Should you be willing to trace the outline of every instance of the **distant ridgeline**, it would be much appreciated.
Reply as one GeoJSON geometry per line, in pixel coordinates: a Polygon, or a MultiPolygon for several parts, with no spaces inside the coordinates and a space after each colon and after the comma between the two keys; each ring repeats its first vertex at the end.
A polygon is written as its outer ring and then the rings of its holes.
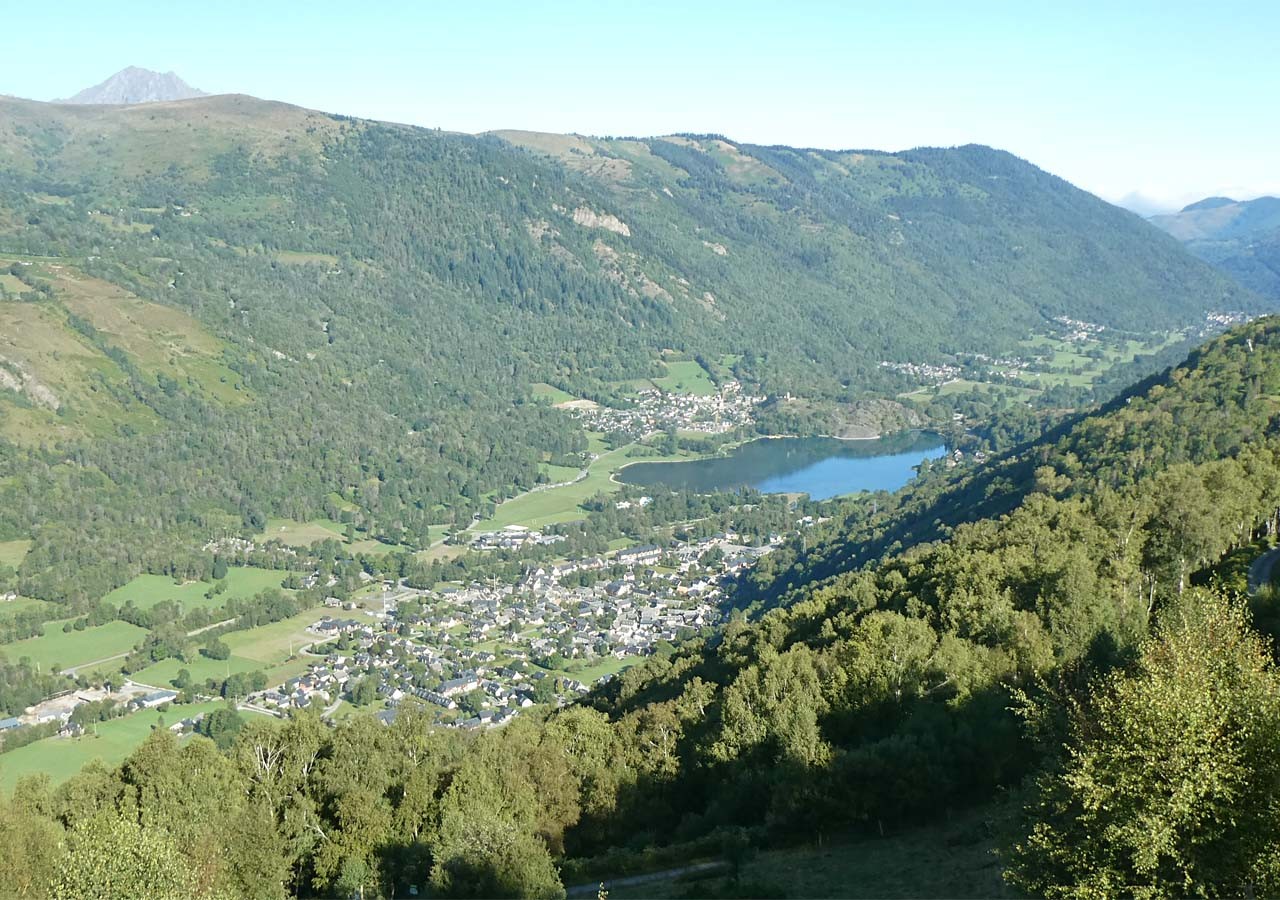
{"type": "Polygon", "coordinates": [[[1229,274],[1245,286],[1273,299],[1280,300],[1280,198],[1266,197],[1240,202],[1224,197],[1212,197],[1192,204],[1175,214],[1152,216],[1151,222],[1185,244],[1191,252],[1229,274]]]}
{"type": "Polygon", "coordinates": [[[928,359],[940,353],[1006,351],[1050,317],[1067,315],[1118,328],[1175,328],[1201,321],[1207,309],[1256,310],[1261,302],[1138,220],[1008,154],[978,146],[888,154],[754,147],[705,136],[616,141],[514,133],[473,137],[353,120],[238,95],[130,107],[60,106],[0,98],[0,333],[23,336],[0,347],[0,538],[34,541],[17,574],[23,594],[88,603],[141,570],[199,575],[213,562],[200,548],[211,537],[260,532],[268,517],[337,518],[341,506],[369,536],[413,549],[428,545],[431,526],[468,524],[476,510],[535,484],[539,464],[587,449],[581,429],[530,393],[538,382],[585,397],[615,395],[620,381],[661,375],[660,351],[699,359],[714,379],[742,379],[765,392],[842,402],[914,386],[880,361],[928,359]]]}
{"type": "MultiPolygon", "coordinates": [[[[1280,886],[1274,833],[1280,676],[1241,605],[1196,585],[1216,582],[1233,593],[1280,517],[1280,318],[1238,327],[1111,405],[976,471],[938,469],[892,509],[849,500],[846,515],[769,556],[756,575],[760,595],[778,604],[754,620],[739,615],[716,636],[646,660],[568,708],[477,734],[435,728],[406,701],[389,727],[366,714],[328,728],[309,711],[281,723],[221,710],[216,742],[157,730],[121,767],[87,769],[53,792],[39,778],[26,780],[0,806],[6,886],[64,884],[73,895],[144,869],[172,894],[212,896],[395,894],[405,885],[428,885],[437,896],[561,897],[564,885],[709,858],[726,858],[732,872],[711,896],[784,896],[787,887],[738,882],[752,847],[822,840],[840,832],[888,835],[1011,795],[1025,799],[1025,818],[996,816],[1008,851],[997,863],[1028,894],[1064,896],[1142,884],[1152,896],[1209,895],[1225,884],[1272,896],[1280,886]],[[133,863],[116,872],[117,849],[126,843],[133,863]],[[1144,827],[1151,820],[1171,823],[1168,833],[1144,827]]],[[[938,847],[926,845],[893,875],[904,894],[912,889],[938,847]]],[[[1275,592],[1263,590],[1254,600],[1255,624],[1274,635],[1280,628],[1275,592]]],[[[996,840],[983,828],[963,839],[980,844],[996,840]]]]}

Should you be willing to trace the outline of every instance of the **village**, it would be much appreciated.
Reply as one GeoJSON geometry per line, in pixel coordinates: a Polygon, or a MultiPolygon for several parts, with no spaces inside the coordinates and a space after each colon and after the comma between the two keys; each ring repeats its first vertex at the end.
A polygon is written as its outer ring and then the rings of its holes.
{"type": "Polygon", "coordinates": [[[738,381],[727,381],[716,392],[707,394],[673,393],[653,388],[646,388],[636,392],[633,405],[617,408],[580,401],[573,407],[573,413],[587,429],[603,433],[624,432],[629,434],[644,435],[671,429],[708,434],[720,434],[751,424],[755,408],[766,398],[746,393],[738,381]]]}
{"type": "Polygon", "coordinates": [[[423,590],[385,581],[361,610],[339,609],[310,627],[316,639],[310,671],[278,687],[253,694],[246,701],[251,707],[274,712],[311,707],[332,710],[342,700],[383,705],[378,717],[391,722],[403,701],[425,704],[442,724],[468,728],[502,724],[537,703],[564,704],[610,678],[631,662],[722,622],[725,583],[782,543],[778,534],[761,546],[746,546],[730,533],[670,546],[642,545],[619,550],[609,558],[592,557],[530,567],[516,583],[485,582],[423,590]]]}

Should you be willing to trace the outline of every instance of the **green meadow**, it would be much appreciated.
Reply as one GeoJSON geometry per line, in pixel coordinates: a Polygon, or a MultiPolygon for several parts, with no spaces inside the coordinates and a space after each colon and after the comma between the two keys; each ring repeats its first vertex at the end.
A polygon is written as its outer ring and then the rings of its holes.
{"type": "Polygon", "coordinates": [[[43,635],[5,645],[1,649],[8,658],[15,661],[27,657],[43,669],[74,667],[126,653],[139,643],[148,632],[144,629],[122,621],[114,621],[82,630],[63,632],[64,619],[46,623],[43,635]]]}
{"type": "Polygon", "coordinates": [[[129,602],[141,609],[148,609],[165,600],[177,601],[185,611],[200,606],[211,608],[221,607],[229,599],[245,599],[271,588],[279,589],[288,572],[252,567],[231,567],[225,579],[228,588],[222,593],[209,597],[205,596],[213,586],[213,582],[198,581],[179,583],[166,576],[145,574],[136,577],[128,583],[108,593],[103,599],[114,606],[122,606],[129,602]]]}
{"type": "Polygon", "coordinates": [[[33,541],[27,540],[12,540],[0,542],[0,566],[7,566],[15,569],[22,563],[33,541]]]}
{"type": "Polygon", "coordinates": [[[664,363],[668,374],[662,378],[653,379],[653,383],[664,390],[673,393],[704,395],[714,394],[717,389],[708,372],[696,361],[668,361],[664,363]]]}
{"type": "Polygon", "coordinates": [[[587,478],[560,487],[531,491],[506,501],[498,506],[493,517],[476,523],[471,530],[476,531],[498,530],[508,525],[519,524],[534,528],[585,517],[581,504],[597,494],[617,492],[622,486],[611,479],[613,474],[624,465],[632,462],[685,457],[670,457],[644,444],[631,444],[603,453],[589,465],[587,478]]]}
{"type": "Polygon", "coordinates": [[[360,538],[357,531],[357,539],[351,543],[347,541],[345,525],[330,519],[315,519],[305,522],[281,518],[268,519],[266,529],[255,538],[260,541],[277,540],[291,547],[305,547],[326,540],[335,540],[357,553],[386,553],[398,548],[372,538],[360,538]]]}
{"type": "MultiPolygon", "coordinates": [[[[166,659],[136,672],[132,677],[137,682],[164,688],[171,687],[179,671],[185,667],[198,685],[209,679],[221,680],[233,674],[262,670],[267,676],[269,686],[275,686],[306,671],[308,663],[316,660],[305,656],[289,659],[303,646],[319,639],[305,631],[306,627],[333,611],[319,606],[282,621],[222,635],[220,639],[230,647],[232,654],[228,660],[215,660],[196,653],[188,660],[166,659]]],[[[201,637],[194,638],[197,647],[202,646],[201,637]]]]}

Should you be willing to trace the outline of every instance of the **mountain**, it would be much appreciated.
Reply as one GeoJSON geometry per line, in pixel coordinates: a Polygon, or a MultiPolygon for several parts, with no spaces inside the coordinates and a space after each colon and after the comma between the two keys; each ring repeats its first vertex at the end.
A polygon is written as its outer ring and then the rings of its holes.
{"type": "Polygon", "coordinates": [[[1189,205],[1177,213],[1153,216],[1150,220],[1156,226],[1184,243],[1190,251],[1235,278],[1243,285],[1268,297],[1280,299],[1280,198],[1265,197],[1239,202],[1225,197],[1212,197],[1189,205]]]}
{"type": "Polygon", "coordinates": [[[211,536],[259,533],[268,518],[350,517],[385,543],[418,550],[544,478],[544,465],[587,452],[581,427],[537,397],[549,385],[580,398],[622,403],[636,380],[663,376],[667,358],[697,361],[716,380],[740,379],[759,392],[838,404],[897,394],[912,385],[882,362],[933,362],[965,353],[1018,353],[1020,342],[1058,315],[1144,333],[1203,324],[1206,311],[1265,309],[1265,304],[1138,219],[1007,153],[979,146],[886,153],[760,147],[709,135],[609,140],[510,132],[475,137],[334,116],[230,94],[148,106],[68,106],[0,98],[0,246],[3,334],[39,336],[0,344],[6,390],[0,393],[0,538],[34,541],[18,573],[26,595],[87,602],[141,571],[203,571],[211,536]],[[84,515],[84,478],[102,503],[84,515]]]}
{"type": "Polygon", "coordinates": [[[1226,197],[1210,197],[1187,205],[1180,211],[1184,213],[1217,208],[1234,205],[1238,202],[1226,197]]]}
{"type": "Polygon", "coordinates": [[[206,96],[203,92],[190,86],[173,72],[159,73],[147,69],[130,66],[117,72],[101,83],[83,90],[66,100],[57,102],[81,105],[122,105],[183,100],[206,96]]]}

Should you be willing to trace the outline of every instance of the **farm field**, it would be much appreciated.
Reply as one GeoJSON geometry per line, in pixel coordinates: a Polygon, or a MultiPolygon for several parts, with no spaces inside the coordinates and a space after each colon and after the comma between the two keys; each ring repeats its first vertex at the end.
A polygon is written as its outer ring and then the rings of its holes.
{"type": "Polygon", "coordinates": [[[100,759],[110,767],[119,764],[141,743],[161,719],[168,725],[224,705],[223,700],[171,707],[167,711],[145,710],[121,718],[98,724],[95,730],[79,738],[50,737],[5,753],[0,753],[0,794],[8,795],[22,776],[40,773],[47,774],[55,786],[65,781],[94,759],[100,759]]]}
{"type": "Polygon", "coordinates": [[[43,635],[5,645],[0,647],[8,658],[15,661],[27,657],[46,670],[58,666],[62,668],[82,666],[87,663],[129,652],[148,632],[144,629],[120,620],[78,631],[63,632],[64,619],[46,623],[43,635]]]}
{"type": "Polygon", "coordinates": [[[249,598],[265,590],[273,588],[279,589],[288,572],[252,567],[231,567],[226,575],[227,591],[208,599],[204,596],[213,586],[213,582],[198,581],[178,584],[166,576],[144,574],[136,577],[127,584],[108,593],[104,598],[106,602],[120,607],[130,601],[139,609],[148,609],[165,600],[175,600],[186,610],[198,607],[217,608],[223,606],[227,600],[249,598]]]}
{"type": "Polygon", "coordinates": [[[1155,353],[1182,340],[1186,336],[1179,332],[1151,334],[1147,340],[1109,335],[1100,340],[1075,342],[1039,333],[1018,343],[1024,358],[1036,357],[1038,361],[1025,368],[1009,374],[1018,384],[998,383],[957,378],[940,385],[927,385],[898,395],[900,399],[928,402],[931,398],[948,396],[975,390],[986,393],[1002,392],[1010,398],[1025,401],[1054,386],[1091,387],[1114,366],[1131,362],[1139,355],[1155,353]]]}

